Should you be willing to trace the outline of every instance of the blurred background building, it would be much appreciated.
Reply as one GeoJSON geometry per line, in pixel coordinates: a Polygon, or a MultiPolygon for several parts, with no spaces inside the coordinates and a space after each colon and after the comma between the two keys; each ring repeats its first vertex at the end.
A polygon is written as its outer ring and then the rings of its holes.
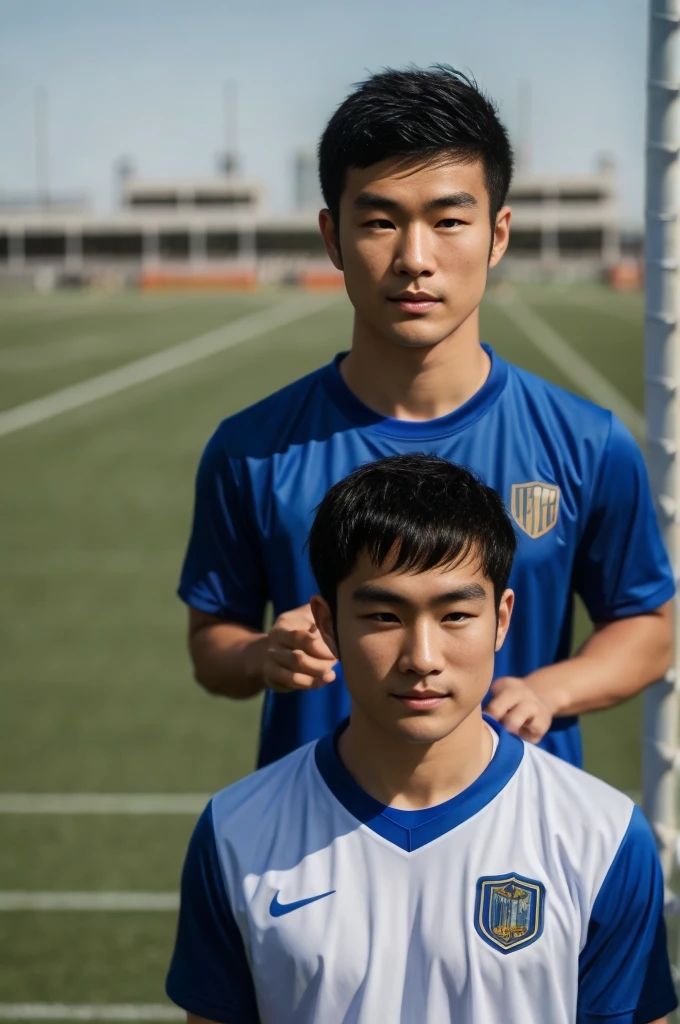
{"type": "Polygon", "coordinates": [[[294,169],[294,200],[296,210],[317,213],[325,205],[320,188],[318,173],[318,164],[316,154],[313,150],[299,149],[295,156],[294,169]]]}
{"type": "MultiPolygon", "coordinates": [[[[136,174],[130,159],[120,159],[113,170],[119,207],[111,214],[93,213],[86,196],[50,194],[0,197],[0,275],[12,278],[42,274],[41,279],[73,284],[104,274],[123,283],[168,284],[220,282],[236,274],[240,283],[245,283],[244,273],[266,282],[286,281],[306,273],[334,276],[327,259],[316,220],[322,204],[315,152],[301,149],[293,156],[294,209],[288,214],[271,213],[262,184],[238,174],[236,157],[222,162],[222,173],[212,178],[148,180],[136,174]]],[[[520,169],[510,195],[513,215],[510,251],[501,266],[504,277],[597,277],[619,265],[622,257],[615,164],[604,158],[594,173],[583,175],[544,175],[520,169]]]]}

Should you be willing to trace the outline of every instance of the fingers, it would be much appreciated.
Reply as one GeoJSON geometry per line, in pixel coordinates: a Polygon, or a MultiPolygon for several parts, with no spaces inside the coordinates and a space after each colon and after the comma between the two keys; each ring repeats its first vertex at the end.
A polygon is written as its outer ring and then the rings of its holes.
{"type": "Polygon", "coordinates": [[[270,632],[263,670],[265,685],[279,693],[302,689],[314,689],[332,682],[337,677],[333,667],[338,659],[325,643],[314,621],[309,604],[282,614],[276,621],[270,632]]]}
{"type": "Polygon", "coordinates": [[[286,692],[294,690],[307,690],[319,688],[335,680],[335,673],[332,669],[324,672],[322,676],[312,675],[306,672],[293,670],[277,663],[273,660],[265,664],[264,674],[264,680],[267,687],[279,692],[286,692]]]}
{"type": "Polygon", "coordinates": [[[336,660],[334,657],[329,658],[315,658],[300,650],[291,650],[285,646],[270,644],[267,652],[273,662],[279,666],[294,672],[300,672],[319,679],[330,676],[326,681],[330,681],[334,674],[332,667],[336,660]]]}
{"type": "Polygon", "coordinates": [[[502,724],[507,731],[533,743],[539,742],[548,730],[552,721],[552,717],[546,704],[521,679],[505,678],[495,682],[492,688],[493,698],[485,708],[485,712],[502,724]]]}
{"type": "MultiPolygon", "coordinates": [[[[329,657],[322,656],[327,652],[324,645],[321,651],[322,657],[316,657],[300,648],[294,649],[287,645],[296,641],[288,632],[283,638],[287,644],[276,642],[273,630],[264,661],[263,672],[265,684],[272,689],[282,688],[281,692],[296,689],[314,689],[330,683],[337,677],[333,667],[337,659],[328,651],[329,657]]],[[[312,646],[312,652],[317,650],[312,646]]]]}
{"type": "Polygon", "coordinates": [[[313,658],[335,662],[337,660],[322,638],[316,626],[316,624],[307,629],[288,629],[281,626],[274,626],[270,632],[270,638],[273,644],[296,651],[300,651],[313,658]]]}
{"type": "Polygon", "coordinates": [[[527,742],[537,744],[543,737],[547,731],[547,727],[542,729],[534,718],[526,723],[519,731],[518,735],[527,742]]]}
{"type": "Polygon", "coordinates": [[[496,696],[488,703],[484,709],[485,713],[494,718],[496,721],[504,723],[505,717],[508,713],[517,703],[517,694],[507,691],[496,696]]]}
{"type": "Polygon", "coordinates": [[[538,743],[546,733],[550,725],[550,717],[540,714],[535,707],[528,702],[520,702],[501,718],[497,719],[507,731],[531,743],[538,743]]]}
{"type": "Polygon", "coordinates": [[[274,623],[274,628],[279,628],[289,631],[299,630],[306,631],[317,629],[315,621],[312,613],[310,603],[291,610],[290,610],[279,615],[274,623]]]}
{"type": "Polygon", "coordinates": [[[507,713],[500,721],[504,728],[515,735],[521,735],[523,730],[527,727],[532,720],[533,716],[527,707],[520,704],[507,713]]]}

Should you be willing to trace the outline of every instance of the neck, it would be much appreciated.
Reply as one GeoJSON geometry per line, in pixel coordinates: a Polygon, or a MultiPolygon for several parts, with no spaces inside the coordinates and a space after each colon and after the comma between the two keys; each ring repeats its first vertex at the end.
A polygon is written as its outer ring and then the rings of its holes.
{"type": "Polygon", "coordinates": [[[339,739],[338,749],[342,762],[361,788],[382,803],[399,809],[414,810],[435,806],[457,795],[473,783],[489,764],[493,750],[493,739],[489,728],[483,720],[480,707],[476,708],[451,734],[432,744],[418,744],[394,737],[377,727],[353,703],[349,725],[339,739]]]}
{"type": "Polygon", "coordinates": [[[427,420],[441,417],[454,411],[466,402],[482,387],[489,373],[490,361],[479,340],[479,316],[476,310],[449,336],[434,346],[408,347],[399,345],[381,335],[355,313],[352,350],[340,365],[341,375],[349,388],[362,403],[382,415],[408,420],[427,420]]]}

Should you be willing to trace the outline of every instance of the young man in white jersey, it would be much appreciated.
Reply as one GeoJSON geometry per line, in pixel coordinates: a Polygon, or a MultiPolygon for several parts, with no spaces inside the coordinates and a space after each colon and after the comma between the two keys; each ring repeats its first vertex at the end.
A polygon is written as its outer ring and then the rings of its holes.
{"type": "Polygon", "coordinates": [[[676,1006],[666,949],[662,873],[650,829],[638,808],[624,795],[508,732],[480,710],[512,613],[514,594],[506,588],[517,539],[499,496],[468,471],[435,456],[402,454],[363,466],[331,488],[319,507],[309,539],[310,562],[321,593],[311,600],[319,632],[341,662],[352,701],[350,717],[334,734],[305,746],[214,796],[195,829],[185,864],[178,935],[166,991],[197,1022],[284,1024],[495,1024],[501,1020],[519,1024],[661,1024],[676,1006]]]}

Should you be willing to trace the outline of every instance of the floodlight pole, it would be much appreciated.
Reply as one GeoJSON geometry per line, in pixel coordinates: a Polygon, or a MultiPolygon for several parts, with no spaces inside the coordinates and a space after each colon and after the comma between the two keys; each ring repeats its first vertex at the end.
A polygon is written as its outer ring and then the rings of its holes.
{"type": "MultiPolygon", "coordinates": [[[[646,175],[646,211],[645,396],[647,461],[657,512],[677,580],[680,574],[680,545],[678,541],[680,514],[680,411],[678,407],[678,384],[680,363],[680,0],[650,0],[646,175]]],[[[677,778],[680,756],[678,749],[680,708],[676,681],[680,679],[680,647],[678,643],[673,666],[664,679],[647,689],[644,695],[643,732],[643,807],[655,833],[667,881],[676,866],[676,847],[678,835],[677,778]]],[[[674,622],[675,636],[680,638],[678,605],[676,601],[674,622]]]]}
{"type": "Polygon", "coordinates": [[[44,209],[48,208],[50,199],[49,168],[49,116],[48,95],[46,87],[41,87],[35,90],[35,150],[36,172],[36,190],[40,204],[44,209]]]}

